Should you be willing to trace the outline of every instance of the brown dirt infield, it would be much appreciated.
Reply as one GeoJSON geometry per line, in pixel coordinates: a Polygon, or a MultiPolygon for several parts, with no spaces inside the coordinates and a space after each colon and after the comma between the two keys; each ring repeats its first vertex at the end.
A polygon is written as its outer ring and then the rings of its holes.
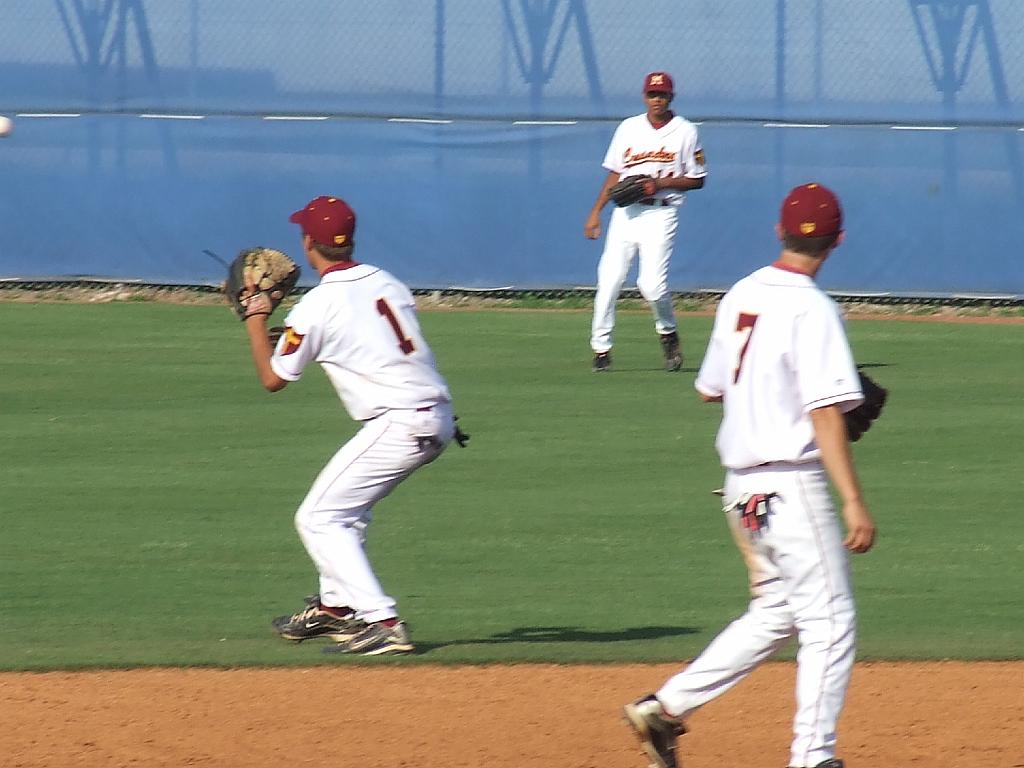
{"type": "MultiPolygon", "coordinates": [[[[0,714],[5,725],[0,741],[0,763],[9,768],[82,768],[207,766],[257,768],[328,765],[349,768],[642,768],[646,763],[619,714],[621,704],[653,688],[679,667],[672,665],[577,666],[513,665],[454,667],[377,665],[263,670],[164,669],[67,673],[0,673],[0,714]]],[[[975,662],[895,663],[858,663],[840,726],[840,752],[848,767],[1023,768],[1024,760],[1024,663],[975,662]]],[[[683,768],[735,766],[781,768],[787,764],[794,666],[783,662],[765,665],[740,685],[696,714],[680,744],[683,768]]]]}

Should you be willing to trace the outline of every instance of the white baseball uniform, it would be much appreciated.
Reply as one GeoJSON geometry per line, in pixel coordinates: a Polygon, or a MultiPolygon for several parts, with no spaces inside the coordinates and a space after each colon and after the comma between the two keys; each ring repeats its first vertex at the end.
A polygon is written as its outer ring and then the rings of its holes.
{"type": "Polygon", "coordinates": [[[371,265],[348,263],[325,269],[321,282],[302,297],[286,318],[286,328],[270,360],[273,371],[285,381],[297,381],[307,364],[314,360],[321,365],[351,417],[364,425],[325,465],[295,515],[296,528],[320,575],[319,595],[323,605],[354,608],[357,617],[369,623],[396,617],[395,601],[383,592],[364,551],[366,528],[372,518],[372,507],[415,470],[439,457],[455,432],[448,387],[436,368],[434,357],[421,332],[412,295],[405,285],[385,271],[371,265]]]}
{"type": "MultiPolygon", "coordinates": [[[[615,304],[634,258],[639,254],[637,287],[645,300],[649,302],[655,317],[655,329],[660,334],[668,334],[677,328],[668,286],[668,271],[677,229],[679,207],[683,204],[686,194],[678,190],[664,189],[639,204],[615,208],[611,214],[604,248],[598,267],[598,279],[592,326],[591,347],[597,354],[611,349],[615,315],[615,304]]],[[[696,125],[677,115],[659,128],[653,127],[645,113],[625,119],[616,129],[603,162],[605,168],[620,175],[620,179],[635,175],[701,178],[707,174],[696,125]]]]}
{"type": "Polygon", "coordinates": [[[836,403],[846,412],[864,400],[838,306],[807,276],[778,263],[758,270],[734,285],[721,301],[695,388],[707,396],[723,398],[723,417],[716,444],[726,471],[724,491],[726,519],[748,567],[752,599],[746,613],[727,627],[685,670],[669,679],[656,694],[667,714],[683,718],[733,686],[793,637],[799,639],[796,708],[790,766],[814,766],[835,756],[836,722],[841,711],[855,655],[856,613],[842,531],[834,511],[809,412],[836,403]],[[743,514],[751,495],[773,494],[765,503],[749,507],[759,516],[756,522],[743,514]]]}

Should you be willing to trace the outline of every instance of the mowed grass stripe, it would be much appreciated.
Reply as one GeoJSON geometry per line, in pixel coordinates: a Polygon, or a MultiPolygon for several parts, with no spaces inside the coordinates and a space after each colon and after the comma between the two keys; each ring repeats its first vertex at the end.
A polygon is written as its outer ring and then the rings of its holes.
{"type": "MultiPolygon", "coordinates": [[[[322,655],[315,643],[290,646],[271,636],[269,618],[298,608],[316,578],[294,531],[291,516],[317,471],[354,429],[318,368],[281,393],[269,396],[255,382],[242,328],[223,308],[126,302],[122,304],[0,304],[5,328],[0,393],[3,411],[0,669],[36,669],[102,666],[354,663],[322,655]]],[[[648,315],[621,313],[612,375],[590,374],[587,312],[423,312],[423,326],[453,390],[470,446],[451,450],[379,505],[368,546],[387,590],[396,597],[422,654],[392,663],[526,661],[664,661],[690,658],[746,604],[746,577],[710,492],[722,479],[713,445],[719,410],[699,403],[691,388],[712,320],[684,316],[681,331],[687,359],[681,374],[665,374],[648,315]]],[[[872,320],[849,323],[856,358],[893,394],[884,419],[854,449],[881,533],[877,550],[853,562],[861,609],[861,658],[1020,658],[1024,635],[1018,611],[1024,538],[1013,522],[1022,482],[1021,333],[1019,326],[938,324],[872,320]]]]}

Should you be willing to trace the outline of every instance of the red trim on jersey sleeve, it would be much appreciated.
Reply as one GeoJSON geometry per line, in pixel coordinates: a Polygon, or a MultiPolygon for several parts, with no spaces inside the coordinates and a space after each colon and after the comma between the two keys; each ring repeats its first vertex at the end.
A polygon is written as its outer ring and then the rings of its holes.
{"type": "Polygon", "coordinates": [[[722,397],[725,393],[715,390],[699,381],[697,381],[694,386],[696,391],[701,394],[710,397],[722,397]]]}
{"type": "Polygon", "coordinates": [[[348,262],[341,262],[333,264],[320,272],[321,278],[331,272],[346,270],[360,265],[358,262],[350,261],[348,262]]]}

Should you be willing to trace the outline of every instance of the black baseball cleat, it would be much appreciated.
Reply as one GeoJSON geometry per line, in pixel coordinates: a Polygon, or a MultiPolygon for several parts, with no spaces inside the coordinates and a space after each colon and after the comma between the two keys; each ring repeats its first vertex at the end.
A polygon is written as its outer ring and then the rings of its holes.
{"type": "Polygon", "coordinates": [[[680,347],[678,335],[675,330],[665,334],[659,334],[659,338],[662,348],[665,361],[665,369],[670,372],[675,372],[681,369],[683,362],[683,358],[680,347]]]}
{"type": "Polygon", "coordinates": [[[833,758],[824,761],[820,763],[813,768],[844,768],[844,762],[839,759],[833,758]]]}
{"type": "Polygon", "coordinates": [[[398,621],[382,621],[364,625],[363,630],[346,641],[324,649],[324,653],[339,653],[358,654],[368,656],[391,655],[410,653],[415,651],[405,622],[398,621]]]}
{"type": "MultiPolygon", "coordinates": [[[[304,596],[303,601],[307,609],[310,607],[320,607],[320,598],[318,593],[304,596]]],[[[294,618],[294,614],[288,615],[275,617],[271,623],[275,630],[279,627],[283,626],[288,623],[294,618]]]]}
{"type": "Polygon", "coordinates": [[[602,352],[600,353],[595,353],[593,360],[592,367],[592,372],[606,372],[610,371],[612,362],[610,352],[602,352]]]}
{"type": "Polygon", "coordinates": [[[636,734],[653,768],[679,768],[675,755],[677,737],[686,733],[686,729],[680,721],[666,716],[660,702],[652,694],[624,707],[625,718],[636,734]]]}
{"type": "MultiPolygon", "coordinates": [[[[276,617],[272,620],[271,624],[275,631],[292,621],[295,615],[292,614],[276,617]]],[[[310,607],[319,607],[320,603],[319,594],[312,594],[304,597],[303,600],[307,610],[310,607]]]]}
{"type": "Polygon", "coordinates": [[[306,608],[297,614],[278,617],[272,620],[272,627],[278,635],[284,639],[295,642],[324,637],[340,642],[346,642],[365,629],[367,625],[361,620],[356,618],[354,612],[350,611],[340,616],[322,609],[318,597],[308,598],[306,608]]]}

